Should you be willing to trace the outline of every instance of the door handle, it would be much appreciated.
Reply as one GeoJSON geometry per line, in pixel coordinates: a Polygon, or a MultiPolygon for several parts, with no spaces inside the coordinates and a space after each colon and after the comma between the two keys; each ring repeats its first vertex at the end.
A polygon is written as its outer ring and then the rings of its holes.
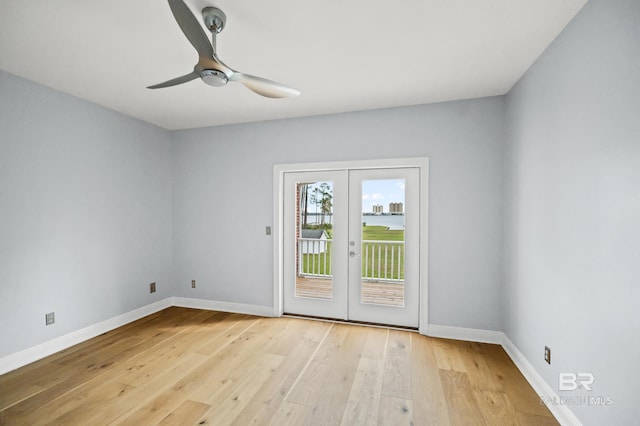
{"type": "MultiPolygon", "coordinates": [[[[350,257],[354,257],[358,254],[354,251],[350,251],[349,254],[350,257]]],[[[355,241],[351,240],[349,243],[350,246],[353,247],[356,245],[355,241]]]]}

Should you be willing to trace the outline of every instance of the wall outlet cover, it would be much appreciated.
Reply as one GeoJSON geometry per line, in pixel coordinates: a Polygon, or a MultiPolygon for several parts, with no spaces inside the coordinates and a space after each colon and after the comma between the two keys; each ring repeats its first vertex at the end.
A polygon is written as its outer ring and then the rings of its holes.
{"type": "Polygon", "coordinates": [[[45,323],[47,326],[52,324],[55,323],[55,314],[56,313],[53,312],[45,314],[45,323]]]}
{"type": "Polygon", "coordinates": [[[544,358],[547,363],[547,364],[551,364],[551,351],[549,347],[545,345],[544,358]]]}

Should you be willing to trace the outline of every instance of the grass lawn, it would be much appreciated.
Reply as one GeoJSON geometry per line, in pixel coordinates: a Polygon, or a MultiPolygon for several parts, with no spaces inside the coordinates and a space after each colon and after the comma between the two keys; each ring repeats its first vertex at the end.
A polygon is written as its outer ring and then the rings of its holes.
{"type": "MultiPolygon", "coordinates": [[[[404,241],[404,230],[389,230],[384,226],[363,226],[362,231],[362,239],[365,240],[392,241],[404,241]]],[[[329,239],[333,239],[333,229],[326,229],[329,239]]]]}
{"type": "Polygon", "coordinates": [[[363,240],[393,241],[404,241],[404,230],[387,230],[387,227],[381,226],[363,226],[362,237],[363,240]]]}

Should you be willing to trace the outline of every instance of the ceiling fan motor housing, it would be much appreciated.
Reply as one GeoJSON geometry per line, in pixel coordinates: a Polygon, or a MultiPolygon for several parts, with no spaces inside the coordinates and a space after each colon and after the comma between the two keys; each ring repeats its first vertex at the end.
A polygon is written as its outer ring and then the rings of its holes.
{"type": "Polygon", "coordinates": [[[226,85],[228,82],[228,77],[222,71],[206,69],[201,72],[200,75],[203,81],[208,85],[218,87],[226,85]]]}

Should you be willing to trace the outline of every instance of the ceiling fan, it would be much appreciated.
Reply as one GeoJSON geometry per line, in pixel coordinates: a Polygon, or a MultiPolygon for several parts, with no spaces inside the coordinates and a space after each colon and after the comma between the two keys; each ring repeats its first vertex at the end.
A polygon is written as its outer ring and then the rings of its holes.
{"type": "Polygon", "coordinates": [[[199,77],[207,84],[214,86],[224,86],[230,81],[240,82],[257,94],[271,98],[283,98],[299,96],[300,92],[285,85],[270,80],[236,71],[225,64],[218,58],[216,51],[216,37],[224,28],[226,21],[226,16],[221,9],[213,7],[206,7],[201,11],[205,25],[211,32],[211,44],[199,23],[186,4],[181,0],[167,0],[172,12],[179,26],[189,41],[197,51],[199,58],[191,73],[148,87],[150,89],[155,89],[173,86],[188,82],[199,77]]]}

